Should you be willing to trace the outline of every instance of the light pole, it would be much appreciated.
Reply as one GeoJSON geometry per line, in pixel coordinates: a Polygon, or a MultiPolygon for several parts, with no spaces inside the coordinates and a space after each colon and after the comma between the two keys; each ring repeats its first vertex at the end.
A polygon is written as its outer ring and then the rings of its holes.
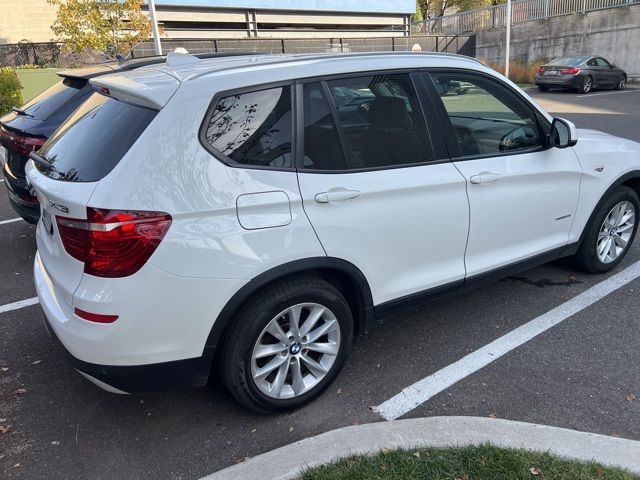
{"type": "Polygon", "coordinates": [[[508,79],[509,76],[510,56],[510,43],[511,31],[512,9],[511,0],[507,0],[506,23],[506,37],[505,60],[505,75],[508,79]]]}
{"type": "Polygon", "coordinates": [[[157,55],[162,55],[162,47],[161,47],[159,31],[156,17],[155,4],[155,0],[147,0],[152,28],[155,51],[157,55]]]}

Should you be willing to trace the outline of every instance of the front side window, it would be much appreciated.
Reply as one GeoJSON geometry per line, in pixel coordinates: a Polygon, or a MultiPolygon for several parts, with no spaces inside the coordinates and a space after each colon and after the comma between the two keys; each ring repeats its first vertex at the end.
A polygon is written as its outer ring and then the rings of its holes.
{"type": "Polygon", "coordinates": [[[206,142],[218,152],[236,163],[251,166],[260,166],[278,168],[289,168],[293,167],[292,154],[292,137],[291,86],[284,86],[230,95],[220,99],[213,110],[204,133],[206,142]]]}
{"type": "Polygon", "coordinates": [[[543,144],[538,127],[537,119],[533,109],[512,91],[498,82],[484,76],[465,72],[440,72],[430,74],[451,122],[462,156],[494,155],[537,148],[543,144]]]}
{"type": "Polygon", "coordinates": [[[603,67],[609,68],[611,66],[609,62],[604,59],[600,57],[599,57],[596,59],[598,66],[603,67]]]}
{"type": "Polygon", "coordinates": [[[305,86],[305,129],[304,136],[305,146],[304,167],[326,170],[350,170],[389,167],[433,161],[431,142],[424,117],[409,75],[405,74],[381,74],[360,77],[331,80],[326,83],[329,98],[325,98],[320,83],[305,86]],[[329,102],[333,103],[337,117],[333,119],[329,102]]]}

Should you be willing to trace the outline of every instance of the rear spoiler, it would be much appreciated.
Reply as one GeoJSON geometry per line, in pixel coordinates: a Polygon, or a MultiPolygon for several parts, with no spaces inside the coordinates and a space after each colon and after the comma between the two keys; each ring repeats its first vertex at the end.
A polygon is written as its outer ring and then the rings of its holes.
{"type": "Polygon", "coordinates": [[[126,72],[106,75],[90,79],[90,84],[97,92],[124,102],[157,110],[163,108],[177,89],[180,83],[176,78],[165,72],[158,70],[151,72],[145,68],[126,72]],[[142,72],[139,70],[147,70],[142,72]]]}

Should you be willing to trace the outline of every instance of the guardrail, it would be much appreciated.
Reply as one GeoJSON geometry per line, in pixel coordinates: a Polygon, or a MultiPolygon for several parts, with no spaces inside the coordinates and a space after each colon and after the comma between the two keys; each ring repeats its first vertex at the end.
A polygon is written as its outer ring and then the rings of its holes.
{"type": "MultiPolygon", "coordinates": [[[[412,24],[412,34],[425,34],[456,35],[485,29],[506,26],[506,3],[501,5],[493,6],[425,20],[412,24]]],[[[512,23],[519,23],[559,16],[631,5],[640,4],[640,0],[514,0],[512,4],[512,23]]]]}

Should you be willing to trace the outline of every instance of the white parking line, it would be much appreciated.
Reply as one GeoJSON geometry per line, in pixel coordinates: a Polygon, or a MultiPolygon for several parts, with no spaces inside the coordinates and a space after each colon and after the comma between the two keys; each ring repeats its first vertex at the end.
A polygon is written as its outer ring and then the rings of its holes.
{"type": "Polygon", "coordinates": [[[627,93],[635,93],[640,92],[640,89],[635,89],[633,90],[614,91],[612,92],[593,93],[578,95],[575,97],[579,98],[588,97],[592,97],[604,95],[609,95],[627,93]]]}
{"type": "Polygon", "coordinates": [[[7,304],[0,306],[0,314],[30,306],[39,303],[38,297],[34,297],[7,304]]]}
{"type": "Polygon", "coordinates": [[[12,223],[17,222],[22,220],[22,218],[13,218],[8,220],[0,221],[0,225],[12,223]]]}
{"type": "Polygon", "coordinates": [[[451,386],[540,334],[600,300],[621,287],[640,277],[640,260],[618,274],[614,275],[594,286],[577,296],[468,355],[406,388],[374,409],[386,420],[394,420],[414,409],[451,386]]]}

